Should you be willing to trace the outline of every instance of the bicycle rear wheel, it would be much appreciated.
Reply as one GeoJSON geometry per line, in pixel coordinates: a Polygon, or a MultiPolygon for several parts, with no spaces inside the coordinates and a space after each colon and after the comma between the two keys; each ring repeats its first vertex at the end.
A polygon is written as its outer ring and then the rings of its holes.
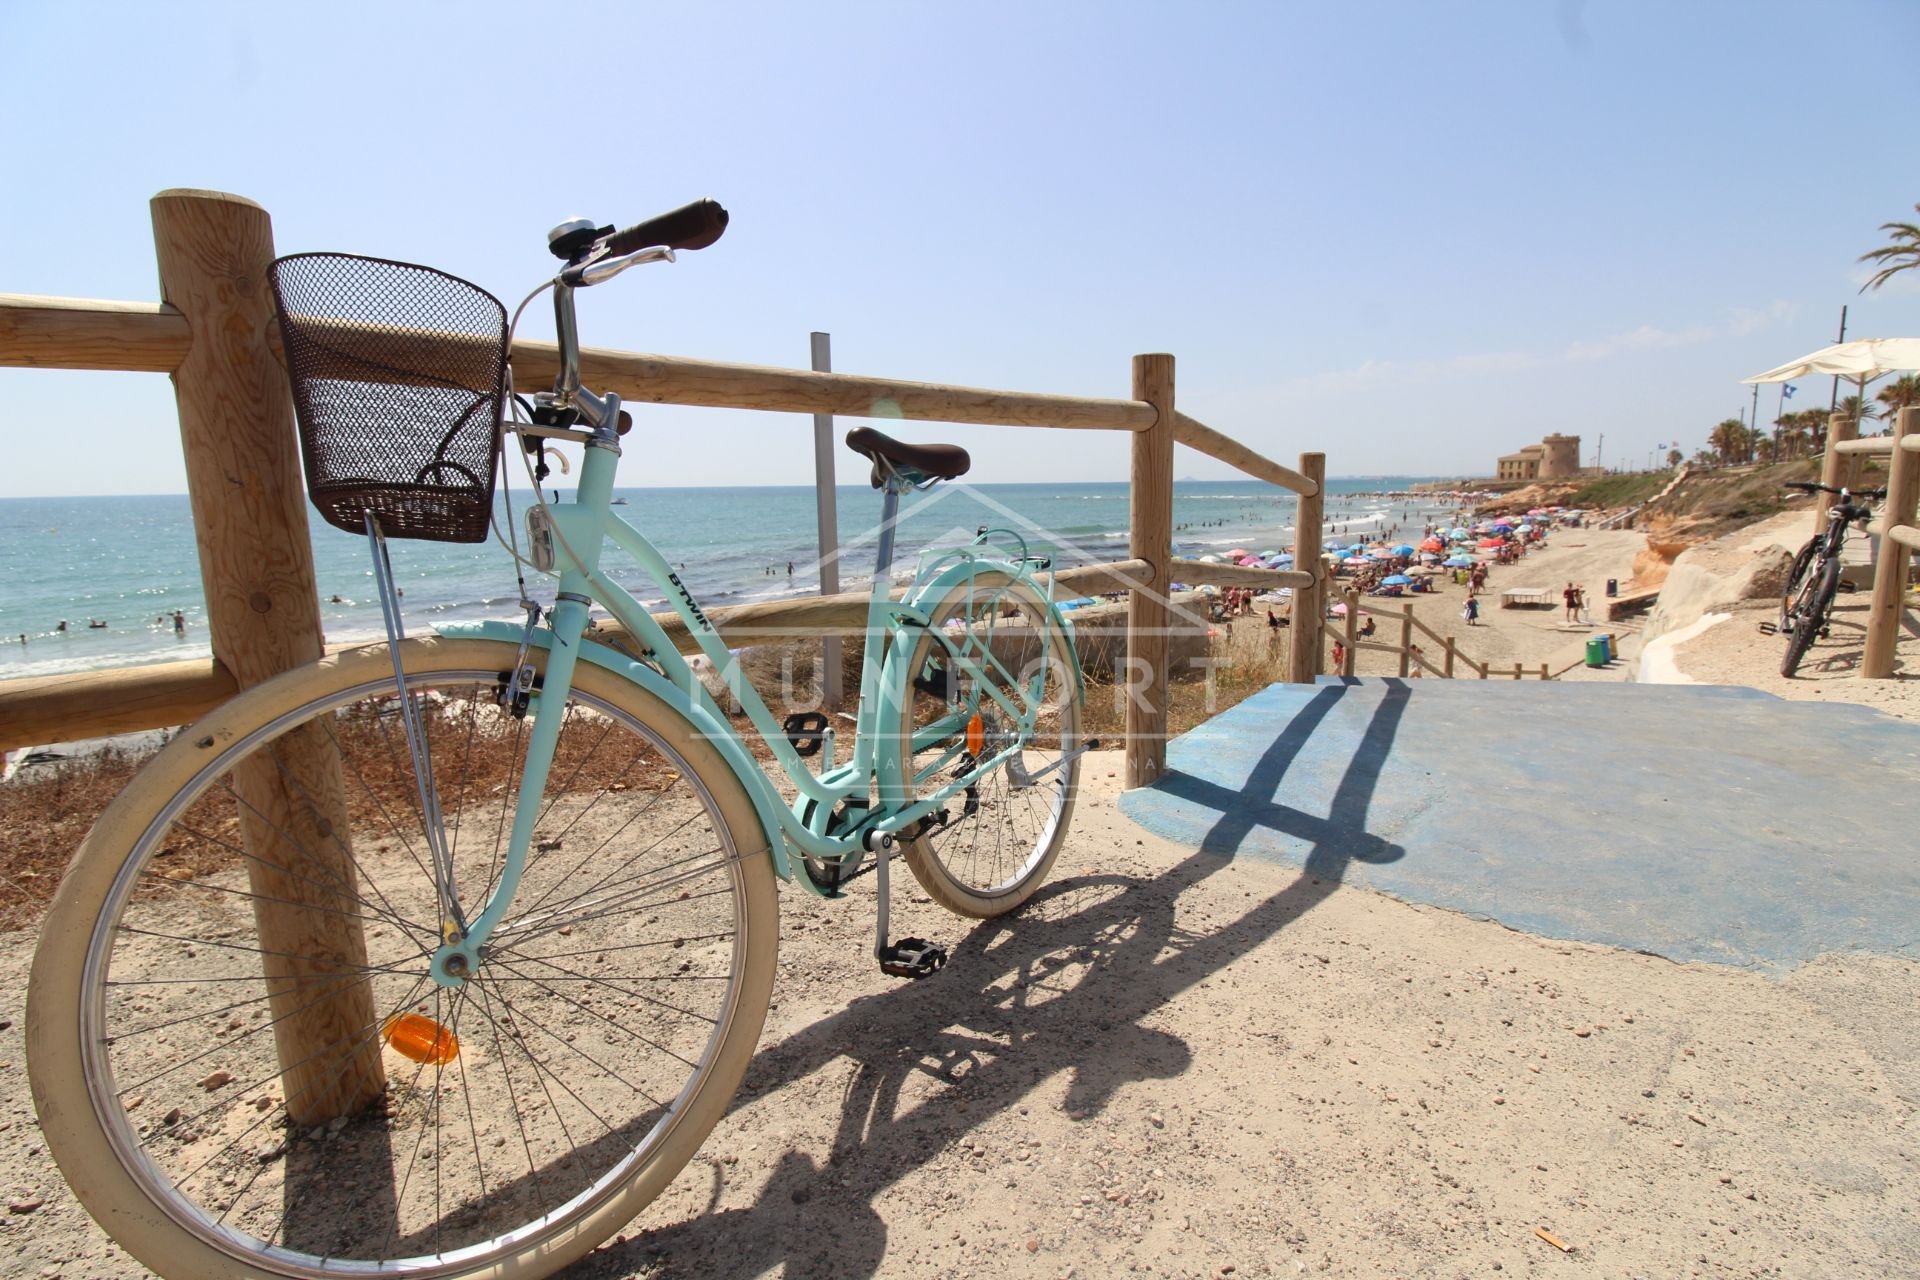
{"type": "MultiPolygon", "coordinates": [[[[640,687],[581,663],[524,877],[510,913],[464,986],[439,987],[426,974],[442,923],[387,649],[343,654],[250,691],[202,720],[159,754],[105,813],[78,853],[45,923],[28,993],[29,1058],[36,1104],[52,1153],[89,1211],[133,1255],[165,1277],[395,1275],[436,1277],[548,1275],[615,1232],[677,1173],[724,1111],[753,1052],[769,1000],[778,938],[773,876],[762,832],[742,786],[691,725],[640,687]],[[289,1054],[321,1010],[337,1031],[289,1054]]],[[[493,702],[515,649],[492,642],[424,640],[403,646],[408,687],[420,700],[461,900],[471,918],[497,881],[530,728],[493,702]]]]}
{"type": "Polygon", "coordinates": [[[901,851],[927,894],[957,914],[980,918],[1001,915],[1019,906],[1041,886],[1064,841],[1077,791],[1080,761],[1078,688],[1071,642],[1053,623],[1045,602],[1030,587],[1000,571],[988,571],[957,585],[931,608],[929,625],[909,653],[909,687],[897,730],[912,799],[932,794],[973,770],[976,757],[1000,754],[1019,740],[1019,745],[997,769],[947,800],[943,820],[929,823],[901,851]],[[989,671],[988,680],[1018,705],[1037,705],[1040,713],[1024,740],[1015,721],[951,660],[956,652],[989,671]]]}
{"type": "Polygon", "coordinates": [[[1840,566],[1837,559],[1826,559],[1803,585],[1794,603],[1787,612],[1790,627],[1787,646],[1780,669],[1783,677],[1793,677],[1826,620],[1838,585],[1840,566]]]}

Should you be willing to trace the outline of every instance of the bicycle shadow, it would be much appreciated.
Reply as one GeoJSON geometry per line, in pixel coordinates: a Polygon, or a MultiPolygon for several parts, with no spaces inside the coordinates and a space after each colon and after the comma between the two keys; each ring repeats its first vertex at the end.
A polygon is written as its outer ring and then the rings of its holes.
{"type": "MultiPolygon", "coordinates": [[[[1184,1040],[1144,1024],[1162,1008],[1310,911],[1338,889],[1352,861],[1395,861],[1405,850],[1365,831],[1368,808],[1409,697],[1404,683],[1376,709],[1324,819],[1274,800],[1288,771],[1347,688],[1322,687],[1263,753],[1240,792],[1182,774],[1170,774],[1157,785],[1219,812],[1198,851],[1157,877],[1095,874],[1057,881],[1011,917],[979,923],[956,949],[946,969],[932,982],[857,998],[845,1009],[762,1051],[751,1066],[735,1106],[765,1099],[846,1057],[855,1065],[826,1162],[793,1151],[783,1155],[749,1207],[732,1209],[708,1211],[597,1252],[565,1273],[574,1280],[625,1275],[747,1277],[782,1268],[786,1276],[873,1277],[886,1257],[888,1227],[874,1203],[894,1182],[950,1151],[984,1120],[1014,1107],[1057,1073],[1068,1073],[1065,1110],[1074,1121],[1092,1117],[1125,1085],[1181,1075],[1193,1064],[1184,1040]],[[1201,932],[1183,926],[1175,915],[1181,896],[1231,863],[1245,837],[1265,825],[1314,841],[1301,875],[1224,928],[1201,932]]],[[[1020,1176],[1021,1164],[982,1161],[967,1176],[1020,1176]]]]}

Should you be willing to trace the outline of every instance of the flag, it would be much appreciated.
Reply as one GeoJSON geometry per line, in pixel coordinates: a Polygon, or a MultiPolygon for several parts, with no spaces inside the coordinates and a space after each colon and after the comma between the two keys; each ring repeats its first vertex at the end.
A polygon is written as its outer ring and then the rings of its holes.
{"type": "Polygon", "coordinates": [[[1795,393],[1796,389],[1791,383],[1784,383],[1782,386],[1782,398],[1791,398],[1795,393]]]}

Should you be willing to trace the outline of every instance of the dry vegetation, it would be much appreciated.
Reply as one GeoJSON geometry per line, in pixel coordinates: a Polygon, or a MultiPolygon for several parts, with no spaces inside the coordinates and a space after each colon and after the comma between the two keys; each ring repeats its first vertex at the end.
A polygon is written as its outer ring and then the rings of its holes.
{"type": "MultiPolygon", "coordinates": [[[[28,766],[0,788],[0,929],[28,927],[44,910],[67,863],[100,813],[158,748],[155,744],[135,748],[109,743],[94,751],[58,762],[28,766]]],[[[1285,676],[1289,632],[1272,633],[1258,614],[1215,626],[1208,641],[1209,661],[1176,664],[1171,685],[1169,731],[1178,735],[1285,676]]],[[[778,716],[820,707],[816,639],[757,647],[743,658],[743,668],[778,716]]],[[[1117,744],[1124,732],[1126,694],[1103,661],[1088,673],[1083,720],[1084,735],[1117,744]]],[[[472,770],[483,776],[498,776],[502,753],[518,752],[518,740],[505,733],[486,733],[471,739],[472,770]]],[[[356,788],[349,803],[411,805],[411,783],[397,771],[391,777],[364,779],[370,790],[356,788]]],[[[216,842],[202,841],[177,853],[180,874],[205,875],[225,856],[216,842]]],[[[843,643],[843,685],[851,700],[859,688],[862,641],[856,634],[843,643]]],[[[576,788],[609,784],[603,773],[618,762],[605,762],[584,772],[559,766],[554,774],[576,788]]],[[[772,755],[744,714],[731,707],[733,725],[762,761],[772,755]]],[[[388,733],[394,726],[343,721],[339,733],[388,733]]],[[[229,815],[208,826],[224,829],[235,820],[229,815]]],[[[357,753],[357,759],[386,758],[374,753],[357,753]]]]}

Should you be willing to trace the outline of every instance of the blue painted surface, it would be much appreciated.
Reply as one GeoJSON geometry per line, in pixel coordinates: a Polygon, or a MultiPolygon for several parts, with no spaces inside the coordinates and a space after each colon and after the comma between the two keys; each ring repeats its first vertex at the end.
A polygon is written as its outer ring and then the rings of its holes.
{"type": "Polygon", "coordinates": [[[1123,795],[1121,810],[1150,831],[1204,851],[1300,865],[1313,875],[1490,918],[1531,933],[1642,950],[1674,958],[1785,971],[1822,952],[1855,949],[1920,956],[1920,843],[1913,834],[1920,765],[1920,728],[1858,705],[1794,702],[1736,687],[1324,678],[1315,686],[1275,685],[1169,744],[1168,773],[1157,785],[1123,795]]]}

